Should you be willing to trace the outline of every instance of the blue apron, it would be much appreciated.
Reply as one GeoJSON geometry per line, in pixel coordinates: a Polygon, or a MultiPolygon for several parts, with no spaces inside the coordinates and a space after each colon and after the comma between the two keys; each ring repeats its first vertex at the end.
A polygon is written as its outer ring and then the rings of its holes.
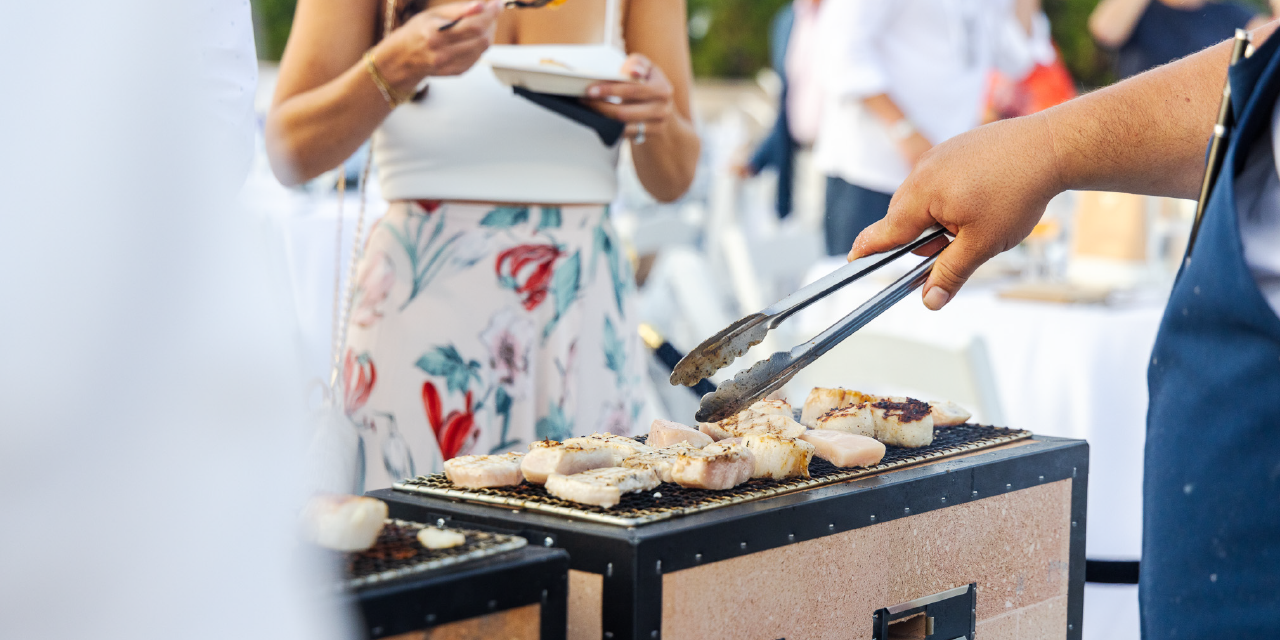
{"type": "Polygon", "coordinates": [[[1180,273],[1163,319],[1148,372],[1150,399],[1145,457],[1143,554],[1140,581],[1143,639],[1182,638],[1280,639],[1280,320],[1261,294],[1245,262],[1237,218],[1235,182],[1253,143],[1266,144],[1271,114],[1280,90],[1280,36],[1277,32],[1255,54],[1232,69],[1230,76],[1237,122],[1191,258],[1180,273]]]}

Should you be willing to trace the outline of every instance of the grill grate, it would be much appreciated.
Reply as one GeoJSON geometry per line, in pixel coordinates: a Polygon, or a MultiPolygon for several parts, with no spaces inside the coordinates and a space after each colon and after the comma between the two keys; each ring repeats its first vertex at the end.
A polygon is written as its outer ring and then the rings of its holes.
{"type": "Polygon", "coordinates": [[[810,479],[798,478],[784,480],[754,479],[725,492],[685,488],[665,482],[652,492],[624,494],[620,503],[609,509],[575,503],[550,496],[541,485],[525,483],[518,486],[489,489],[465,489],[456,487],[440,473],[394,483],[395,490],[448,498],[493,504],[549,513],[620,526],[636,526],[683,515],[845,481],[872,474],[1004,444],[1030,437],[1030,431],[967,424],[958,426],[935,428],[934,442],[930,446],[914,449],[888,446],[882,462],[874,467],[844,469],[814,456],[810,466],[810,479]]]}
{"type": "Polygon", "coordinates": [[[374,546],[365,551],[342,553],[346,588],[353,590],[395,579],[521,548],[527,545],[527,541],[521,537],[464,529],[450,529],[466,535],[466,543],[453,548],[434,550],[423,547],[417,540],[417,533],[427,525],[395,519],[388,519],[374,546]]]}

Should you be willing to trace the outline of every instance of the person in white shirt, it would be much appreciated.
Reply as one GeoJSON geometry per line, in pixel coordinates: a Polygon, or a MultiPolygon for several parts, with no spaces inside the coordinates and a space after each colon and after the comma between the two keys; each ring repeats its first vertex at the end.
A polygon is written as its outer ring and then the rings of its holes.
{"type": "Polygon", "coordinates": [[[1012,78],[1022,78],[1041,58],[1054,59],[1046,21],[1036,2],[1005,0],[833,0],[823,3],[819,34],[826,101],[815,145],[815,166],[828,177],[825,213],[826,244],[829,255],[843,255],[863,228],[885,216],[891,196],[919,159],[933,145],[980,125],[983,96],[990,70],[997,68],[1012,78]]]}

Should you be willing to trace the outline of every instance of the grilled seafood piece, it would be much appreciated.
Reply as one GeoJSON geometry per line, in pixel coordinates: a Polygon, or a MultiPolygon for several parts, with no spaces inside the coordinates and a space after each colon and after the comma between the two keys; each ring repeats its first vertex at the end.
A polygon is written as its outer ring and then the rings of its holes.
{"type": "Polygon", "coordinates": [[[518,452],[510,452],[502,455],[475,455],[459,456],[444,462],[444,471],[449,481],[458,486],[468,488],[484,488],[502,486],[512,486],[520,484],[524,479],[521,469],[521,462],[526,454],[518,452]]]}
{"type": "Polygon", "coordinates": [[[822,416],[834,410],[844,408],[859,403],[871,401],[878,398],[856,391],[840,388],[828,388],[816,387],[811,390],[804,403],[800,422],[808,428],[824,428],[817,426],[817,420],[822,416]]]}
{"type": "Polygon", "coordinates": [[[744,442],[755,458],[755,467],[751,478],[762,478],[783,479],[793,477],[809,477],[809,464],[816,449],[814,445],[796,438],[785,437],[769,433],[744,436],[744,442]]]}
{"type": "Polygon", "coordinates": [[[373,498],[345,495],[318,495],[309,500],[301,515],[303,534],[306,539],[324,548],[340,551],[360,551],[372,547],[383,528],[388,512],[388,504],[373,498]]]}
{"type": "Polygon", "coordinates": [[[814,446],[814,454],[838,467],[868,467],[876,465],[882,460],[886,450],[885,445],[871,437],[844,432],[824,429],[814,429],[806,432],[800,439],[814,446]]]}
{"type": "Polygon", "coordinates": [[[750,479],[755,469],[755,457],[745,444],[730,444],[715,443],[700,449],[696,449],[683,453],[676,460],[671,470],[672,481],[683,487],[712,490],[725,490],[730,489],[750,479]]]}
{"type": "Polygon", "coordinates": [[[640,453],[650,452],[654,448],[628,437],[610,434],[612,433],[594,433],[586,436],[571,438],[565,441],[565,445],[578,445],[588,449],[602,449],[610,452],[613,456],[613,462],[609,466],[617,466],[628,457],[640,453]]]}
{"type": "Polygon", "coordinates": [[[869,437],[874,437],[876,424],[873,410],[869,404],[864,401],[854,404],[831,410],[815,419],[811,426],[815,429],[838,431],[869,437]]]}
{"type": "Polygon", "coordinates": [[[957,426],[965,423],[972,417],[971,413],[956,403],[949,401],[930,401],[929,404],[934,426],[941,427],[957,426]]]}
{"type": "Polygon", "coordinates": [[[687,442],[692,446],[698,448],[711,444],[714,440],[708,435],[688,426],[671,421],[660,419],[655,419],[652,424],[645,444],[651,447],[658,448],[668,447],[679,442],[687,442]]]}
{"type": "MultiPolygon", "coordinates": [[[[631,468],[649,469],[655,472],[662,482],[672,482],[672,469],[677,459],[681,454],[691,451],[695,451],[699,449],[684,440],[670,446],[648,452],[636,454],[624,460],[620,466],[631,468]]],[[[699,435],[704,435],[695,431],[699,435]]]]}
{"type": "Polygon", "coordinates": [[[933,437],[933,420],[929,404],[916,399],[895,397],[870,403],[875,419],[875,438],[881,442],[890,445],[912,448],[922,447],[931,444],[933,437]]]}
{"type": "Polygon", "coordinates": [[[606,448],[589,448],[577,443],[544,440],[534,442],[529,445],[530,449],[521,462],[521,471],[526,481],[537,484],[544,484],[549,476],[553,474],[570,475],[598,468],[613,466],[615,455],[613,450],[606,448]]]}
{"type": "Polygon", "coordinates": [[[556,497],[579,503],[609,508],[619,503],[623,494],[653,489],[661,483],[658,477],[653,470],[619,467],[605,467],[570,475],[553,473],[546,479],[546,492],[556,497]]]}

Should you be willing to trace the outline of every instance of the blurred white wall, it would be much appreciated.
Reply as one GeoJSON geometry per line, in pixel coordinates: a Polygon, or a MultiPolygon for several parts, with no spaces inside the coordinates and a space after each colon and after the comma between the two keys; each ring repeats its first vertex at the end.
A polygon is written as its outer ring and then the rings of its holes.
{"type": "Polygon", "coordinates": [[[345,631],[339,610],[312,599],[335,579],[294,544],[293,525],[302,403],[290,313],[279,257],[266,253],[263,225],[231,203],[251,156],[254,64],[248,0],[122,0],[115,2],[9,2],[0,29],[5,97],[0,103],[0,173],[4,178],[0,257],[3,303],[0,319],[0,568],[0,638],[325,638],[345,631]]]}

